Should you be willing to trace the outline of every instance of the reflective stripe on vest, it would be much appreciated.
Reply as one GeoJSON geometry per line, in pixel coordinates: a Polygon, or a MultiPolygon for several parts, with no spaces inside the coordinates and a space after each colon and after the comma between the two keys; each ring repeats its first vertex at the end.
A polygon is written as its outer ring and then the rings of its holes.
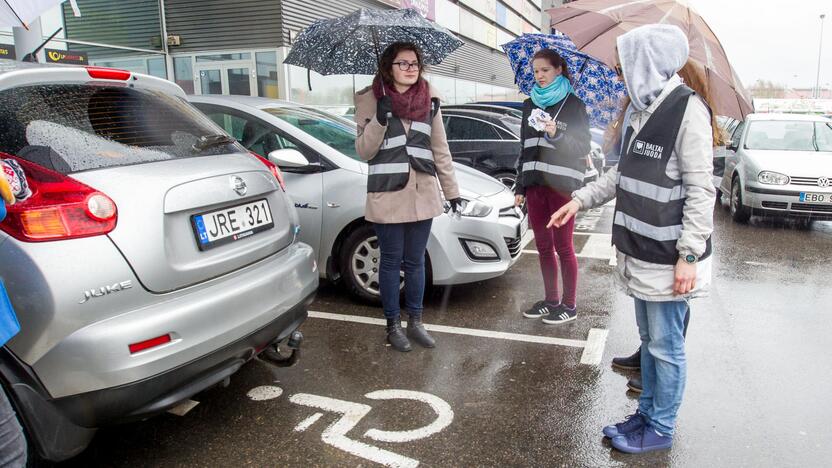
{"type": "Polygon", "coordinates": [[[585,175],[585,173],[576,170],[561,166],[553,165],[538,161],[531,161],[523,163],[522,172],[532,171],[535,170],[555,175],[563,176],[578,180],[578,181],[583,182],[585,175]]]}
{"type": "Polygon", "coordinates": [[[410,163],[382,163],[380,164],[374,164],[369,166],[369,175],[389,174],[409,173],[410,169],[410,163]]]}
{"type": "Polygon", "coordinates": [[[407,135],[401,135],[391,138],[386,138],[383,142],[379,150],[385,150],[395,148],[406,145],[407,141],[407,135]]]}
{"type": "Polygon", "coordinates": [[[615,213],[614,224],[620,226],[630,231],[640,235],[660,242],[677,240],[681,237],[683,226],[682,224],[661,227],[652,225],[639,220],[619,211],[615,213]]]}
{"type": "Polygon", "coordinates": [[[684,186],[681,184],[671,188],[662,187],[651,183],[618,174],[618,188],[624,191],[644,197],[658,202],[665,203],[676,200],[684,199],[686,192],[684,186]]]}
{"type": "Polygon", "coordinates": [[[430,137],[432,130],[431,125],[426,123],[417,121],[413,121],[410,126],[411,131],[416,131],[424,134],[430,137]]]}
{"type": "Polygon", "coordinates": [[[537,146],[555,149],[555,146],[544,138],[527,138],[524,143],[524,148],[528,148],[537,146]]]}
{"type": "Polygon", "coordinates": [[[431,150],[417,147],[413,146],[407,146],[407,154],[412,157],[427,160],[433,162],[434,160],[433,152],[431,150]]]}

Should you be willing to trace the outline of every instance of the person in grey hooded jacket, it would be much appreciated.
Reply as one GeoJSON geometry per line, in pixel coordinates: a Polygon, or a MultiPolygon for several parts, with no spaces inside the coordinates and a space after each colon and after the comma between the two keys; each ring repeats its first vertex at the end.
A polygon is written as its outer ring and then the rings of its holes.
{"type": "Polygon", "coordinates": [[[711,279],[711,239],[715,190],[711,182],[713,142],[710,111],[704,101],[685,85],[677,74],[688,58],[689,48],[687,38],[678,27],[669,25],[646,25],[618,37],[619,67],[632,102],[626,111],[622,156],[618,165],[597,181],[573,193],[571,201],[551,216],[550,224],[557,227],[572,218],[579,211],[617,199],[612,238],[619,258],[615,282],[624,292],[633,297],[641,342],[641,367],[643,388],[638,410],[621,423],[605,427],[603,431],[616,449],[629,453],[640,453],[671,448],[677,413],[683,397],[686,374],[683,329],[689,299],[706,295],[711,279]]]}

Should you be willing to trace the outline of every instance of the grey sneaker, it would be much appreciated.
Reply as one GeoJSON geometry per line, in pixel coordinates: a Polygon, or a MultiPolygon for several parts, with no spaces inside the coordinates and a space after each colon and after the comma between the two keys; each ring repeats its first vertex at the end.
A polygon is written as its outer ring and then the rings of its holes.
{"type": "Polygon", "coordinates": [[[577,316],[576,308],[570,309],[561,304],[556,308],[550,311],[548,315],[544,316],[542,320],[544,324],[556,325],[568,322],[574,320],[577,316]]]}

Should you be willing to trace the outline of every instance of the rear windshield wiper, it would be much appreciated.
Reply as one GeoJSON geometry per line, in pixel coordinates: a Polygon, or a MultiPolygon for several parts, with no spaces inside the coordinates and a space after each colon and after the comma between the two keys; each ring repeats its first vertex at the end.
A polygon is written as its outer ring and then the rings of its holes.
{"type": "Polygon", "coordinates": [[[201,136],[193,146],[193,151],[201,151],[213,147],[236,142],[236,139],[225,134],[215,134],[211,135],[207,135],[201,136]]]}

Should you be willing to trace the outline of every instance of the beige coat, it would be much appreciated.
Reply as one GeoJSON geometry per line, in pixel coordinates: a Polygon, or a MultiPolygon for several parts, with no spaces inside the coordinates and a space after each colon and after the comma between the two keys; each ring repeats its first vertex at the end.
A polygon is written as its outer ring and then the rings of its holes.
{"type": "MultiPolygon", "coordinates": [[[[370,222],[382,224],[415,222],[433,218],[443,214],[443,206],[437,179],[440,183],[446,199],[452,199],[460,196],[440,110],[434,118],[432,124],[431,147],[434,157],[437,176],[414,171],[411,167],[408,184],[400,191],[367,193],[365,219],[370,222]]],[[[374,158],[382,144],[387,127],[379,124],[375,117],[377,102],[369,86],[355,94],[355,118],[358,128],[358,135],[355,142],[357,154],[364,160],[368,161],[374,158]]],[[[411,124],[409,120],[401,119],[406,132],[409,132],[411,124]]],[[[431,86],[431,96],[437,96],[436,92],[431,86]]]]}

